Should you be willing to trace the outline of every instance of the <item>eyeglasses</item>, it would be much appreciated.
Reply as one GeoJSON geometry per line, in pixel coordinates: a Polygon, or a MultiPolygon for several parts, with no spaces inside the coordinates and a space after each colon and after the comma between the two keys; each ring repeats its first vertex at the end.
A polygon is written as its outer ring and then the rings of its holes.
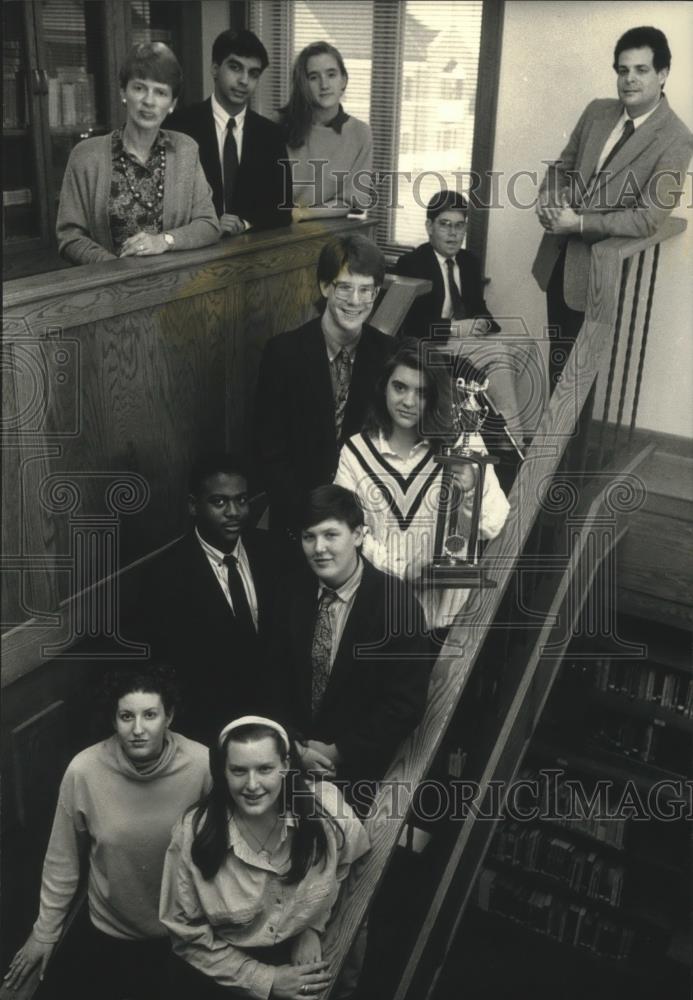
{"type": "Polygon", "coordinates": [[[466,220],[462,222],[452,222],[448,220],[437,219],[437,224],[443,231],[451,233],[460,233],[464,231],[466,227],[466,220]]]}
{"type": "Polygon", "coordinates": [[[372,303],[375,299],[380,289],[375,286],[355,286],[345,282],[333,282],[331,283],[335,291],[335,297],[342,301],[350,301],[355,294],[358,301],[365,303],[372,303]]]}

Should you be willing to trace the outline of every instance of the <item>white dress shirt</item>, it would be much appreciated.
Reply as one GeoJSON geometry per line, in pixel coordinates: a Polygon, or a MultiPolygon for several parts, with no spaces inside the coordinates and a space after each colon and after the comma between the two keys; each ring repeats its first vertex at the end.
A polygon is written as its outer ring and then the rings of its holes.
{"type": "MultiPolygon", "coordinates": [[[[236,558],[239,572],[256,630],[258,626],[258,611],[257,598],[250,566],[247,554],[240,538],[239,538],[232,553],[236,558]]],[[[228,567],[224,562],[225,554],[208,543],[200,534],[197,528],[195,528],[195,535],[205,554],[227,602],[233,611],[233,602],[228,586],[228,567]]]]}
{"type": "MultiPolygon", "coordinates": [[[[211,103],[217,138],[219,157],[223,176],[224,148],[227,131],[227,123],[231,115],[223,108],[212,93],[211,103]]],[[[244,126],[247,106],[235,116],[234,136],[236,143],[239,165],[242,157],[244,126]]]]}
{"type": "MultiPolygon", "coordinates": [[[[624,109],[612,131],[609,135],[599,157],[596,168],[597,172],[601,169],[602,165],[613,148],[620,139],[622,135],[624,126],[629,117],[624,107],[624,109]]],[[[643,124],[656,110],[658,105],[651,109],[651,110],[638,117],[631,119],[635,130],[643,124]]]]}

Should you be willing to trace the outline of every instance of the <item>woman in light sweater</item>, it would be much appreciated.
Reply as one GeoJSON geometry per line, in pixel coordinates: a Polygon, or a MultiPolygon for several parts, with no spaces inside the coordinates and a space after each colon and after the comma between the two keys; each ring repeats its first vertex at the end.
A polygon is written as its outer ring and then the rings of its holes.
{"type": "Polygon", "coordinates": [[[161,42],[134,45],[120,71],[121,95],[127,118],[124,126],[107,135],[84,140],[76,145],[68,160],[61,191],[56,230],[59,252],[74,264],[87,264],[124,257],[158,255],[170,250],[188,250],[217,241],[221,231],[211,198],[211,192],[201,166],[196,142],[180,133],[160,129],[167,116],[175,109],[183,74],[174,53],[161,42]]]}
{"type": "Polygon", "coordinates": [[[322,40],[305,47],[294,62],[290,100],[278,113],[278,120],[283,129],[292,171],[294,204],[293,221],[346,215],[349,211],[368,208],[370,202],[372,155],[372,137],[369,125],[347,114],[340,103],[348,82],[348,74],[341,55],[335,47],[322,40]]]}
{"type": "Polygon", "coordinates": [[[176,821],[210,786],[208,751],[204,746],[170,730],[174,704],[173,688],[166,672],[152,670],[109,677],[105,693],[116,734],[80,752],[70,763],[61,784],[55,816],[43,868],[39,914],[27,941],[14,957],[4,984],[16,990],[38,966],[41,978],[63,928],[80,880],[82,863],[88,861],[89,938],[82,945],[84,959],[79,968],[70,970],[71,996],[98,996],[103,1000],[150,1000],[160,995],[169,951],[166,931],[157,918],[165,853],[176,821]]]}
{"type": "MultiPolygon", "coordinates": [[[[443,364],[432,367],[416,341],[405,341],[386,364],[375,391],[371,413],[362,432],[351,437],[342,448],[335,483],[354,492],[364,509],[365,530],[362,554],[380,569],[412,581],[430,628],[447,629],[467,601],[468,589],[432,589],[421,575],[433,559],[440,495],[443,488],[443,466],[434,460],[443,445],[454,443],[446,379],[451,377],[449,368],[443,364]]],[[[481,538],[492,539],[502,530],[510,508],[492,465],[486,467],[478,530],[481,538]]],[[[471,462],[456,475],[462,492],[460,522],[470,524],[476,474],[471,462]]],[[[483,454],[487,451],[479,434],[470,435],[471,449],[483,454]]]]}

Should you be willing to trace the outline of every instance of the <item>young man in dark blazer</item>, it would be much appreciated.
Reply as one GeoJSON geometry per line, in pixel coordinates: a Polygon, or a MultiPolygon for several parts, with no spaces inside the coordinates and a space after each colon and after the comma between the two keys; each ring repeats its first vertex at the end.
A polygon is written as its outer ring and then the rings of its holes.
{"type": "MultiPolygon", "coordinates": [[[[402,332],[405,336],[417,338],[437,338],[455,355],[471,366],[471,377],[480,378],[487,374],[490,382],[488,394],[519,446],[528,428],[524,428],[517,392],[517,379],[523,375],[527,362],[526,345],[494,336],[502,330],[491,314],[484,297],[484,285],[478,260],[473,254],[462,248],[467,226],[468,204],[463,195],[445,188],[431,198],[426,209],[426,230],[430,240],[399,258],[394,270],[398,275],[432,281],[431,292],[416,298],[406,318],[402,332]]],[[[497,443],[505,444],[507,440],[501,437],[497,443]]]]}
{"type": "Polygon", "coordinates": [[[385,257],[371,241],[359,234],[330,240],[321,251],[316,271],[323,314],[297,329],[268,340],[262,356],[257,387],[254,420],[254,443],[259,475],[270,498],[270,523],[273,532],[295,531],[297,513],[306,493],[316,486],[331,482],[336,472],[340,448],[346,439],[360,430],[369,407],[378,375],[394,347],[392,339],[366,324],[385,273],[385,257]]]}
{"type": "Polygon", "coordinates": [[[229,235],[241,233],[250,228],[274,228],[290,224],[292,203],[291,176],[283,161],[287,158],[286,148],[277,125],[248,108],[248,103],[269,60],[264,44],[251,32],[226,30],[215,39],[212,52],[213,95],[205,101],[176,112],[167,127],[186,133],[198,142],[201,163],[212,191],[213,200],[223,231],[229,235]]]}
{"type": "Polygon", "coordinates": [[[353,492],[332,484],[311,491],[300,517],[302,546],[306,564],[284,589],[283,599],[277,606],[269,648],[269,709],[282,717],[299,735],[304,767],[347,783],[344,792],[357,807],[369,804],[372,789],[357,785],[382,778],[402,741],[421,720],[425,708],[431,663],[431,650],[420,606],[405,583],[376,569],[361,556],[364,516],[353,492]]]}
{"type": "Polygon", "coordinates": [[[263,686],[260,670],[263,640],[267,629],[274,569],[266,533],[248,527],[249,510],[247,477],[240,462],[233,456],[213,453],[197,462],[191,473],[188,503],[193,525],[189,533],[161,554],[144,576],[138,615],[140,637],[149,642],[154,657],[175,667],[183,690],[179,724],[183,733],[208,744],[229,719],[256,709],[263,686]]]}

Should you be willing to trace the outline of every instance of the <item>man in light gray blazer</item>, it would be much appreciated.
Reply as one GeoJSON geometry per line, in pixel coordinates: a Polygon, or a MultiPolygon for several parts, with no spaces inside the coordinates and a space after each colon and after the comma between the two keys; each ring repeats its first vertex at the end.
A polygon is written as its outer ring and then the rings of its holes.
{"type": "Polygon", "coordinates": [[[663,92],[672,60],[665,34],[652,26],[629,29],[616,43],[614,61],[619,99],[596,99],[583,112],[559,160],[550,166],[541,186],[536,212],[545,231],[533,265],[533,275],[546,294],[550,335],[561,340],[562,351],[551,350],[551,379],[553,387],[582,324],[587,297],[591,244],[610,237],[646,237],[653,234],[680,200],[686,171],[693,149],[693,135],[670,108],[663,92]]]}

